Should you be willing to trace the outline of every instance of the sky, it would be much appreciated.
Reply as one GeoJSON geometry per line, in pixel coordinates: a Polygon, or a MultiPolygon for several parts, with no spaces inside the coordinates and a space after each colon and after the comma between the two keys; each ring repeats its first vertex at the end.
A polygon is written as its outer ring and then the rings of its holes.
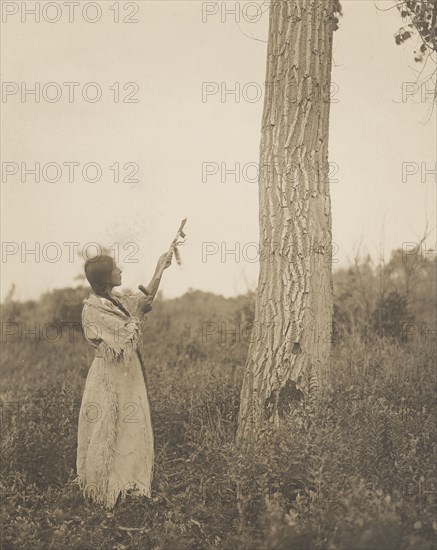
{"type": "MultiPolygon", "coordinates": [[[[70,13],[65,2],[26,2],[27,10],[36,7],[39,17],[23,12],[21,2],[3,2],[1,52],[2,77],[1,288],[3,300],[14,283],[17,300],[35,299],[48,290],[78,284],[84,261],[103,245],[112,250],[123,270],[123,285],[130,288],[149,283],[158,257],[168,249],[181,220],[187,216],[186,241],[180,248],[183,263],[167,270],[160,286],[166,298],[176,297],[191,288],[232,296],[257,287],[258,194],[256,177],[265,79],[268,15],[263,2],[208,2],[184,1],[83,2],[70,13]]],[[[334,38],[330,132],[330,160],[334,174],[331,183],[335,268],[347,265],[357,253],[379,258],[408,242],[419,242],[428,223],[427,249],[435,246],[436,175],[427,171],[436,169],[436,120],[431,101],[433,63],[424,67],[414,62],[415,37],[396,47],[393,35],[403,23],[393,1],[342,0],[344,14],[334,38]]]]}

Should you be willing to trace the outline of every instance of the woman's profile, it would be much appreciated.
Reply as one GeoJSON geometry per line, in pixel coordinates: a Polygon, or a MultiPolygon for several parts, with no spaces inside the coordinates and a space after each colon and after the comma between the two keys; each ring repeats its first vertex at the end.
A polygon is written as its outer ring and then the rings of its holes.
{"type": "Polygon", "coordinates": [[[128,490],[136,495],[150,496],[154,459],[154,443],[149,401],[139,345],[141,337],[141,323],[152,309],[151,304],[157,292],[163,270],[171,264],[172,256],[172,252],[161,255],[151,283],[147,289],[148,295],[140,294],[124,295],[113,292],[113,288],[121,285],[121,270],[111,256],[101,255],[87,261],[85,265],[85,275],[92,288],[91,296],[83,302],[82,325],[86,340],[95,350],[95,357],[88,372],[79,415],[77,459],[77,481],[84,495],[111,509],[119,497],[123,500],[128,490]]]}

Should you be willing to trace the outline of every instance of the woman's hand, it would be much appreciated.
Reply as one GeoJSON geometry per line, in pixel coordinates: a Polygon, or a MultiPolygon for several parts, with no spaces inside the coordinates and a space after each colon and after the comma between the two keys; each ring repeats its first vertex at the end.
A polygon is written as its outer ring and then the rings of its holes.
{"type": "Polygon", "coordinates": [[[173,257],[173,250],[169,251],[171,252],[167,252],[160,256],[158,260],[158,269],[163,271],[163,270],[167,268],[171,265],[173,257]]]}
{"type": "Polygon", "coordinates": [[[164,270],[168,268],[171,265],[173,256],[173,248],[171,251],[166,253],[162,254],[158,260],[154,275],[150,283],[147,288],[148,293],[153,299],[157,293],[162,276],[164,270]]]}
{"type": "Polygon", "coordinates": [[[145,296],[141,296],[138,302],[136,316],[140,319],[142,319],[144,315],[152,310],[152,307],[153,297],[144,295],[145,296]]]}

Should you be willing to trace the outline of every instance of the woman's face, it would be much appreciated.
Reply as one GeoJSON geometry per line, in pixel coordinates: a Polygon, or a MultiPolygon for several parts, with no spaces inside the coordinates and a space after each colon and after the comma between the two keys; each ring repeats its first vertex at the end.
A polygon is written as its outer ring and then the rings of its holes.
{"type": "Polygon", "coordinates": [[[112,286],[120,286],[121,284],[121,276],[122,270],[115,264],[114,263],[114,267],[111,273],[111,275],[110,282],[112,286]]]}

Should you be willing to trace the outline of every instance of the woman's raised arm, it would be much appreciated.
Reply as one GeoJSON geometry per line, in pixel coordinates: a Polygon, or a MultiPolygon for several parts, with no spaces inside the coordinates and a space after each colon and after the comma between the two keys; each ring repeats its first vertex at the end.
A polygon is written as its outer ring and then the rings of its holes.
{"type": "Polygon", "coordinates": [[[147,288],[147,294],[153,298],[156,296],[161,280],[164,270],[168,268],[171,265],[173,256],[173,250],[169,251],[169,252],[162,254],[158,260],[154,275],[147,288]]]}

